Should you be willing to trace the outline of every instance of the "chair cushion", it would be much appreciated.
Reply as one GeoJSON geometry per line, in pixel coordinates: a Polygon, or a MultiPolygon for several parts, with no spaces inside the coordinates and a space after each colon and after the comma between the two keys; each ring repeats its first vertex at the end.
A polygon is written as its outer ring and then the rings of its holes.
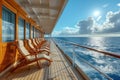
{"type": "MultiPolygon", "coordinates": [[[[18,46],[21,52],[21,55],[22,53],[25,57],[26,55],[27,60],[32,61],[36,59],[35,55],[30,55],[30,54],[26,48],[25,49],[24,44],[22,40],[19,40],[18,42],[18,46]],[[27,56],[28,55],[30,56],[27,56]]],[[[49,60],[51,58],[45,54],[43,54],[39,53],[38,55],[37,53],[37,59],[39,59],[44,58],[49,60]]]]}
{"type": "Polygon", "coordinates": [[[33,39],[33,43],[37,46],[36,41],[35,43],[35,39],[33,39]]]}
{"type": "Polygon", "coordinates": [[[50,57],[45,54],[38,54],[37,57],[39,58],[43,58],[50,59],[50,57]]]}
{"type": "Polygon", "coordinates": [[[35,49],[32,44],[30,39],[29,41],[28,39],[28,43],[31,48],[35,49]]]}
{"type": "MultiPolygon", "coordinates": [[[[23,56],[29,55],[30,55],[30,54],[26,48],[25,48],[22,40],[19,40],[18,42],[18,46],[21,52],[21,54],[25,55],[23,56]]],[[[29,58],[31,57],[27,56],[28,59],[31,59],[29,58]]]]}

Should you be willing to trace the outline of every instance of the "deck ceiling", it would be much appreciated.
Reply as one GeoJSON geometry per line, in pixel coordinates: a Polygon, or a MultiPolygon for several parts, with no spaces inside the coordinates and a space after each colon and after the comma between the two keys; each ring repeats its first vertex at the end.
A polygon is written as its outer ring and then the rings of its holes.
{"type": "Polygon", "coordinates": [[[63,8],[64,8],[67,1],[68,0],[14,0],[23,8],[21,9],[25,10],[29,17],[30,17],[35,21],[36,21],[37,24],[43,29],[46,34],[50,34],[54,28],[56,23],[58,19],[61,14],[62,10],[63,12],[63,8]]]}

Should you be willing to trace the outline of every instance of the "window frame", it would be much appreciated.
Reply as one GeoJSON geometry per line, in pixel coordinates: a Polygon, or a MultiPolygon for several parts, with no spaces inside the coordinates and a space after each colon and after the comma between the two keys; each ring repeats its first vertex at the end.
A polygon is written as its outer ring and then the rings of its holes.
{"type": "Polygon", "coordinates": [[[3,5],[2,5],[2,42],[13,42],[15,40],[15,34],[16,33],[15,30],[16,30],[16,13],[13,12],[12,10],[3,5]],[[7,36],[8,36],[9,32],[11,33],[10,35],[11,37],[4,37],[7,34],[7,36]],[[14,25],[12,27],[9,27],[7,26],[9,24],[9,25],[14,25]],[[5,26],[7,27],[6,30],[4,30],[5,28],[3,28],[5,26]],[[7,23],[6,25],[5,23],[7,23]],[[14,27],[13,29],[12,27],[14,27]],[[11,31],[9,31],[10,29],[11,31]],[[8,31],[7,30],[8,29],[8,31]],[[7,38],[5,39],[5,38],[7,38]],[[6,13],[5,12],[6,12],[6,13]],[[11,19],[12,19],[12,20],[11,19]],[[5,24],[5,25],[4,24],[5,24]],[[8,33],[7,32],[8,32],[8,33]],[[8,39],[7,39],[8,38],[8,39]]]}
{"type": "Polygon", "coordinates": [[[18,39],[23,40],[24,40],[24,35],[25,35],[24,33],[25,31],[25,27],[24,29],[25,25],[24,27],[25,23],[25,20],[21,17],[19,15],[18,20],[18,36],[19,38],[18,39]],[[23,38],[21,39],[20,36],[19,32],[21,24],[19,27],[19,19],[23,20],[23,23],[24,21],[22,28],[23,26],[23,37],[22,35],[23,38]]]}
{"type": "Polygon", "coordinates": [[[31,23],[27,22],[25,23],[26,27],[25,31],[26,29],[26,39],[30,39],[30,24],[31,23]],[[28,34],[27,35],[27,33],[28,33],[28,34]]]}

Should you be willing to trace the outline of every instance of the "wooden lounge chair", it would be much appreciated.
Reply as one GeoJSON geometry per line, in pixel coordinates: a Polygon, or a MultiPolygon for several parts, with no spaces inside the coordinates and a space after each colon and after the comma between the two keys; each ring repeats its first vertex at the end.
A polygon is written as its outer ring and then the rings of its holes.
{"type": "Polygon", "coordinates": [[[36,44],[39,45],[45,44],[47,41],[42,39],[35,39],[36,44]]]}
{"type": "Polygon", "coordinates": [[[49,42],[43,38],[39,38],[35,40],[38,45],[42,48],[50,49],[49,48],[49,42]]]}
{"type": "Polygon", "coordinates": [[[32,42],[35,48],[40,49],[41,48],[42,50],[42,48],[46,49],[50,49],[48,47],[50,46],[48,44],[44,45],[43,46],[44,42],[42,42],[38,43],[40,44],[36,43],[35,39],[32,39],[32,42]]]}
{"type": "Polygon", "coordinates": [[[17,48],[19,53],[20,53],[22,57],[19,61],[19,63],[16,68],[13,68],[15,69],[11,71],[13,71],[19,67],[20,67],[24,66],[33,62],[36,62],[39,68],[40,68],[40,63],[39,65],[40,62],[38,61],[42,60],[46,60],[50,63],[47,64],[50,65],[52,61],[50,57],[48,55],[44,54],[30,53],[24,46],[24,42],[21,40],[15,42],[17,43],[15,44],[17,48]]]}
{"type": "Polygon", "coordinates": [[[41,53],[45,53],[46,55],[46,52],[48,56],[50,53],[49,49],[44,48],[40,49],[42,48],[38,49],[36,49],[33,45],[31,40],[29,38],[27,41],[27,44],[30,50],[33,50],[34,52],[41,53]]]}

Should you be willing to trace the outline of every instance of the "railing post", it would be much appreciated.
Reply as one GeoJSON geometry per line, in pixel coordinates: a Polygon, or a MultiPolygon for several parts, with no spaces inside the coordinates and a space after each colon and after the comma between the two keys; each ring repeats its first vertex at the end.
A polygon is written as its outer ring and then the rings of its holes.
{"type": "Polygon", "coordinates": [[[73,67],[75,67],[75,63],[76,57],[75,51],[75,47],[73,45],[73,51],[72,55],[73,57],[72,61],[73,67]]]}

